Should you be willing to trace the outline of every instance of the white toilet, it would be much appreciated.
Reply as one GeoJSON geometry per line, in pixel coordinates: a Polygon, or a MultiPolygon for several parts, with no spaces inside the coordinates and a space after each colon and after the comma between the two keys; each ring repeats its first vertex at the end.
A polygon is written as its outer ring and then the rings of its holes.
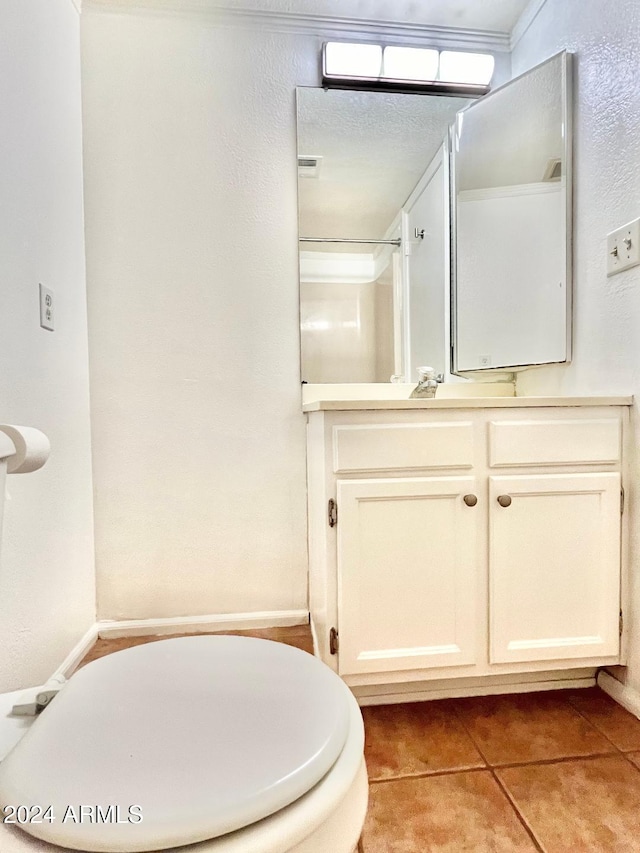
{"type": "MultiPolygon", "coordinates": [[[[97,659],[74,674],[0,765],[0,850],[4,853],[51,853],[66,850],[130,853],[165,850],[184,853],[353,853],[364,823],[368,793],[362,716],[353,695],[337,675],[307,652],[272,641],[232,636],[195,636],[153,642],[97,659]]],[[[0,446],[0,488],[11,448],[0,446]]]]}
{"type": "Polygon", "coordinates": [[[367,806],[367,778],[363,758],[364,736],[361,712],[346,685],[322,663],[303,651],[272,641],[232,636],[199,636],[153,642],[98,659],[76,673],[0,765],[0,805],[17,823],[1,827],[0,848],[3,852],[68,849],[120,853],[184,849],[186,853],[351,853],[357,846],[367,806]]]}

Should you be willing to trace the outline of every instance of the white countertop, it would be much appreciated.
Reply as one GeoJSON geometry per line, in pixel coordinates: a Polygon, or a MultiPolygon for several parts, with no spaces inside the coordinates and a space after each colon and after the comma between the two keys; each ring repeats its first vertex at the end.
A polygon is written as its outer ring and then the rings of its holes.
{"type": "Polygon", "coordinates": [[[629,406],[633,405],[633,396],[540,396],[538,397],[471,397],[420,399],[376,399],[372,400],[358,399],[353,400],[337,399],[314,400],[303,405],[303,412],[335,411],[384,410],[440,409],[514,408],[539,407],[629,406]]]}

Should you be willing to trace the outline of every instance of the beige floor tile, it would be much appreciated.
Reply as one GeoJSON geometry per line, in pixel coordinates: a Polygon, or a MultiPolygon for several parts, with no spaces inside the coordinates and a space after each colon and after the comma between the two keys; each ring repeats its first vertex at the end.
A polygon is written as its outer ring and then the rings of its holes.
{"type": "Polygon", "coordinates": [[[504,794],[488,771],[476,771],[393,781],[371,785],[369,810],[363,835],[364,853],[468,853],[529,853],[536,849],[504,794]]]}
{"type": "Polygon", "coordinates": [[[503,769],[496,772],[505,785],[525,820],[546,853],[637,853],[640,849],[640,773],[620,754],[613,756],[503,769]]]}
{"type": "Polygon", "coordinates": [[[561,692],[537,693],[491,696],[459,700],[455,700],[457,710],[480,751],[490,764],[494,766],[515,763],[555,759],[564,757],[592,755],[615,752],[615,748],[585,719],[575,710],[561,692]]]}
{"type": "Polygon", "coordinates": [[[454,770],[468,769],[486,766],[449,702],[437,701],[366,707],[362,709],[365,725],[365,756],[370,780],[431,773],[449,769],[454,770]]]}

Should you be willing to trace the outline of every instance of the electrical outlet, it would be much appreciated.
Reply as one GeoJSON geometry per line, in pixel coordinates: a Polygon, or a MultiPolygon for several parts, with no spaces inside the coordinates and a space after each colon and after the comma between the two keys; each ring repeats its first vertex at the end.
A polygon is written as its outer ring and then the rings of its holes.
{"type": "Polygon", "coordinates": [[[54,331],[54,298],[53,291],[45,287],[40,282],[39,287],[40,322],[42,328],[50,331],[54,331]]]}
{"type": "Polygon", "coordinates": [[[610,276],[640,264],[640,219],[637,219],[607,235],[607,275],[610,276]]]}

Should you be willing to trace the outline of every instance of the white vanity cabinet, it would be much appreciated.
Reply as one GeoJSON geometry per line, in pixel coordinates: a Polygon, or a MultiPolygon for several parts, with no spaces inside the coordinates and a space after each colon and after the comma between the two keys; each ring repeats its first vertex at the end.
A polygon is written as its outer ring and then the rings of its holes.
{"type": "Polygon", "coordinates": [[[337,603],[339,634],[338,668],[341,674],[366,673],[470,664],[476,660],[475,615],[475,595],[476,581],[475,558],[479,514],[464,503],[464,496],[477,493],[477,482],[471,477],[393,477],[337,481],[337,502],[340,509],[337,530],[337,603]]]}
{"type": "Polygon", "coordinates": [[[621,475],[613,472],[490,477],[489,506],[490,663],[500,663],[617,656],[619,651],[621,520],[621,475]]]}
{"type": "Polygon", "coordinates": [[[570,405],[514,398],[490,401],[449,400],[396,403],[397,408],[365,408],[366,403],[316,403],[308,407],[310,610],[318,654],[353,686],[455,679],[505,677],[512,673],[546,673],[621,663],[621,603],[624,599],[622,487],[623,443],[628,414],[624,398],[610,398],[609,404],[573,400],[570,405]]]}

